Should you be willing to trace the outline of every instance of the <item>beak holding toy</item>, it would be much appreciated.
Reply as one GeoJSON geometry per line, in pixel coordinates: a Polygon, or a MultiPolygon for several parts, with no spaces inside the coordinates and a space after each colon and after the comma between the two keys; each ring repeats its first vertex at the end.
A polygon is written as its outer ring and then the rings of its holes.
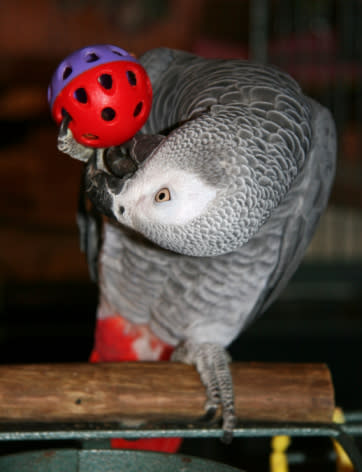
{"type": "Polygon", "coordinates": [[[82,145],[94,148],[103,148],[122,144],[132,138],[142,127],[146,121],[150,112],[152,103],[152,88],[151,83],[145,70],[137,59],[121,48],[111,45],[96,45],[83,48],[66,57],[59,65],[54,73],[48,88],[48,100],[52,115],[59,126],[66,116],[70,117],[69,127],[75,140],[82,145]]]}

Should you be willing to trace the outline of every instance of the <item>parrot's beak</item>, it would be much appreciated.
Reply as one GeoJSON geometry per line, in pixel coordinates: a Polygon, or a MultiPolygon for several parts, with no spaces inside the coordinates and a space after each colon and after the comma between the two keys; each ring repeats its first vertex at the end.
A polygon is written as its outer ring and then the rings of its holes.
{"type": "Polygon", "coordinates": [[[158,135],[143,135],[139,134],[123,145],[109,148],[104,151],[102,163],[96,153],[90,158],[86,165],[85,180],[85,187],[87,195],[99,211],[107,216],[114,217],[112,209],[113,196],[119,194],[122,190],[126,181],[135,174],[144,163],[151,158],[157,148],[166,137],[158,135]]]}
{"type": "Polygon", "coordinates": [[[106,150],[104,156],[104,161],[107,168],[113,176],[123,179],[132,175],[150,158],[156,149],[165,138],[164,136],[158,135],[146,135],[138,134],[121,146],[111,147],[106,150]]]}

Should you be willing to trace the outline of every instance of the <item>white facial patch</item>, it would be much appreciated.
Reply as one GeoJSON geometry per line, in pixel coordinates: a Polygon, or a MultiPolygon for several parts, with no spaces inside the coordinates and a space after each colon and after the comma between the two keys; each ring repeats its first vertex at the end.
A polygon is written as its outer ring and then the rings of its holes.
{"type": "Polygon", "coordinates": [[[119,221],[137,230],[137,221],[162,224],[182,225],[202,214],[208,205],[216,197],[216,189],[204,183],[198,176],[176,168],[169,168],[163,169],[156,165],[152,165],[141,170],[128,182],[124,190],[120,195],[115,197],[114,206],[115,211],[120,205],[125,208],[124,215],[120,215],[119,221]],[[156,197],[163,188],[168,198],[161,201],[156,197]]]}

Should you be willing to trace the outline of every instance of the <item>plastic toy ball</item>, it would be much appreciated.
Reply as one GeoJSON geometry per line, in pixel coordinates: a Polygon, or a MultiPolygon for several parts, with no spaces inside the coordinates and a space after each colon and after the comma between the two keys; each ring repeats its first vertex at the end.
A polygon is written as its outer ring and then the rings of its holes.
{"type": "Polygon", "coordinates": [[[152,89],[150,81],[144,68],[134,57],[124,50],[118,47],[110,45],[96,45],[83,48],[73,53],[63,60],[57,68],[48,87],[48,100],[53,118],[59,126],[67,113],[71,119],[69,127],[78,142],[89,147],[98,148],[120,145],[133,137],[140,129],[147,120],[152,105],[152,89]]]}

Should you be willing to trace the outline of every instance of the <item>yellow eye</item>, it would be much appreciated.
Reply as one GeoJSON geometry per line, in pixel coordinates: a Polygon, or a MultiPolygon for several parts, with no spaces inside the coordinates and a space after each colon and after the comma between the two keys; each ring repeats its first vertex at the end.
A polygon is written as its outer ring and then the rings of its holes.
{"type": "Polygon", "coordinates": [[[168,188],[162,188],[156,193],[155,197],[155,201],[158,203],[159,203],[171,200],[171,194],[168,188]]]}

